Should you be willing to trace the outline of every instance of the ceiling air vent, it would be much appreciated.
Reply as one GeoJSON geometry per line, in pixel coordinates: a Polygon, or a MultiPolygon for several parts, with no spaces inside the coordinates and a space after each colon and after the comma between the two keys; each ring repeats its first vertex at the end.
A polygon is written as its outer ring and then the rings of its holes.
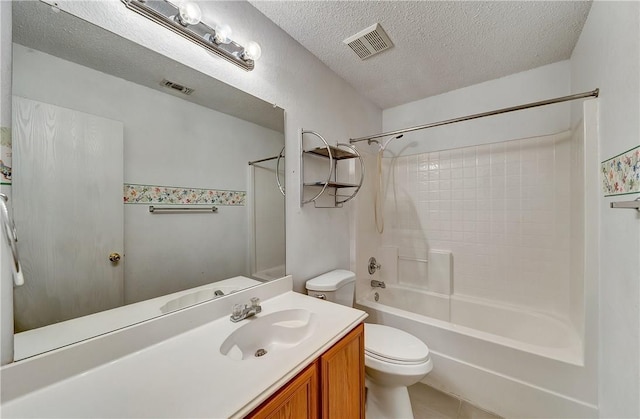
{"type": "Polygon", "coordinates": [[[182,93],[186,95],[189,95],[193,93],[195,89],[184,86],[174,82],[168,81],[170,80],[163,79],[160,84],[165,87],[175,90],[182,93]]]}
{"type": "Polygon", "coordinates": [[[344,40],[343,43],[347,44],[359,57],[363,60],[392,47],[393,45],[389,37],[379,23],[377,23],[344,40]]]}

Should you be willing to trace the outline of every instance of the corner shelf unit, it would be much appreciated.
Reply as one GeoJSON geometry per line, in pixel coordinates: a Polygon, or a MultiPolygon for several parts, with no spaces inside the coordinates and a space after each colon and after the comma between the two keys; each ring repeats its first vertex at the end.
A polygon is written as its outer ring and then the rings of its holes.
{"type": "Polygon", "coordinates": [[[301,176],[300,206],[313,202],[315,208],[341,208],[343,204],[351,200],[356,196],[362,185],[364,177],[364,162],[360,154],[355,147],[349,144],[343,144],[339,143],[334,146],[329,145],[327,141],[318,133],[314,131],[301,130],[300,140],[301,144],[300,166],[301,176]],[[328,163],[328,173],[325,180],[305,181],[305,175],[304,166],[306,156],[326,159],[328,163]],[[360,164],[360,178],[358,183],[349,183],[337,181],[338,167],[339,162],[352,159],[358,159],[360,164]],[[304,147],[304,141],[305,135],[312,135],[321,140],[323,146],[307,150],[304,147]],[[319,205],[317,201],[325,193],[334,197],[333,201],[333,205],[327,206],[319,205]],[[305,190],[309,188],[321,188],[311,199],[304,199],[305,190]],[[340,194],[338,190],[351,190],[349,194],[340,194]]]}

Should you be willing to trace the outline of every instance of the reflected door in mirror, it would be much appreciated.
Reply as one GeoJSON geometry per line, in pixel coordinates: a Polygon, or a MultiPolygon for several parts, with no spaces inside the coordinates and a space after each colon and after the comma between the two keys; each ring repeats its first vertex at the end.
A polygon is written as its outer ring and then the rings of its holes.
{"type": "Polygon", "coordinates": [[[26,279],[25,286],[15,290],[15,323],[17,332],[31,329],[123,305],[123,261],[116,261],[112,253],[123,254],[123,126],[120,122],[32,100],[14,97],[13,107],[14,119],[13,158],[16,175],[13,184],[15,222],[18,227],[18,243],[26,279]]]}

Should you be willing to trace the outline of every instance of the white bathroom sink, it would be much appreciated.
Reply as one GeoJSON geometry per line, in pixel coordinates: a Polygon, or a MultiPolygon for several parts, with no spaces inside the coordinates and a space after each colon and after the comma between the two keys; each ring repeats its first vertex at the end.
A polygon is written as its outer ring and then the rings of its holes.
{"type": "Polygon", "coordinates": [[[220,353],[234,360],[244,360],[259,357],[267,357],[271,354],[279,352],[284,349],[291,348],[299,344],[309,337],[314,331],[316,324],[315,314],[305,309],[289,309],[255,317],[243,321],[247,323],[229,335],[220,346],[220,353]]]}

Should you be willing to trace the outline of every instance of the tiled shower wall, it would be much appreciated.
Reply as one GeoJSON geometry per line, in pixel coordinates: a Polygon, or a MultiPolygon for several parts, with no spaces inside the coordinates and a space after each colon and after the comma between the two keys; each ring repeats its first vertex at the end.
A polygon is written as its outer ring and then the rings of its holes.
{"type": "MultiPolygon", "coordinates": [[[[383,158],[383,171],[385,178],[385,229],[382,239],[383,246],[398,246],[401,254],[418,250],[450,250],[453,254],[453,293],[485,298],[565,316],[569,315],[570,293],[570,163],[571,153],[570,132],[554,135],[408,156],[383,158]]],[[[407,282],[420,284],[421,279],[414,278],[407,282]]]]}

